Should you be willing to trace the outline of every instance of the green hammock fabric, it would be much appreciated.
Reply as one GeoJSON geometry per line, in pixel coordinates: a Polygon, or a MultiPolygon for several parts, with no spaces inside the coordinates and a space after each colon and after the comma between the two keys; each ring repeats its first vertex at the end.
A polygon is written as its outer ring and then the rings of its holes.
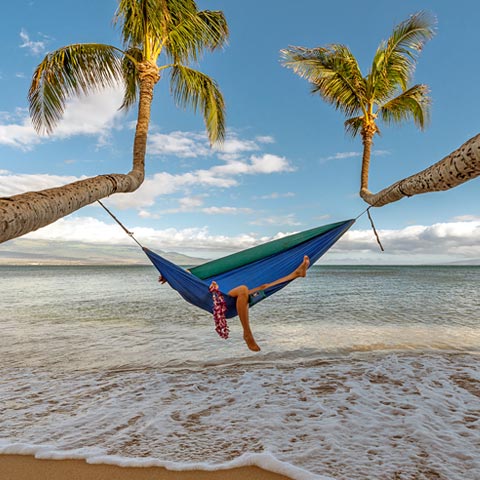
{"type": "Polygon", "coordinates": [[[338,222],[327,225],[318,227],[282,238],[254,247],[242,251],[201,265],[190,269],[190,272],[198,278],[203,279],[214,277],[226,272],[236,269],[240,267],[289,249],[299,244],[307,241],[336,228],[346,222],[338,222]]]}

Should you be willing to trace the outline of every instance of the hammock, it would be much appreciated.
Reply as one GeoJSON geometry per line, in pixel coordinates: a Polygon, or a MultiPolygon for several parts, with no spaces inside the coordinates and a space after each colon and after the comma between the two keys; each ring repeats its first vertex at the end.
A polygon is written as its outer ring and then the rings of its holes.
{"type": "MultiPolygon", "coordinates": [[[[352,225],[356,220],[348,220],[315,228],[266,243],[198,266],[187,271],[150,250],[142,247],[147,256],[163,277],[186,301],[210,313],[214,312],[214,301],[212,293],[209,289],[212,280],[218,284],[220,293],[224,296],[226,309],[224,318],[231,318],[237,316],[236,298],[229,296],[227,292],[240,285],[246,285],[251,289],[274,281],[287,275],[296,269],[303,260],[304,255],[308,255],[311,267],[352,225]]],[[[250,297],[250,307],[286,286],[289,282],[285,282],[268,288],[250,297]]]]}

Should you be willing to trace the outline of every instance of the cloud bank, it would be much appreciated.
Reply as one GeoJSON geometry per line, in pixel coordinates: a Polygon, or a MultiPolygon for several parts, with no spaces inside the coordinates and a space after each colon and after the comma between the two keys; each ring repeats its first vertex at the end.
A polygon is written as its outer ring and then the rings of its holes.
{"type": "Polygon", "coordinates": [[[117,128],[117,121],[124,115],[117,110],[121,104],[123,96],[121,88],[111,88],[86,96],[73,99],[67,104],[63,118],[50,136],[42,136],[37,134],[32,125],[30,118],[26,109],[18,109],[14,114],[4,115],[0,122],[0,144],[25,151],[32,150],[36,145],[49,141],[68,138],[79,135],[97,136],[100,144],[104,144],[113,127],[117,128]]]}
{"type": "MultiPolygon", "coordinates": [[[[475,220],[440,223],[429,226],[416,225],[397,230],[382,230],[378,231],[386,252],[381,254],[371,230],[349,230],[326,256],[322,263],[377,264],[414,264],[480,261],[480,218],[475,220]]],[[[180,253],[195,252],[201,256],[203,252],[208,251],[211,257],[247,248],[275,238],[280,238],[294,231],[280,231],[273,237],[260,236],[250,233],[235,235],[218,235],[211,233],[207,227],[179,229],[171,228],[162,230],[142,227],[133,227],[136,238],[149,247],[164,250],[173,250],[180,253]]],[[[23,238],[69,242],[81,242],[94,245],[128,245],[132,242],[115,224],[107,223],[91,217],[65,218],[49,226],[27,235],[23,238]]]]}

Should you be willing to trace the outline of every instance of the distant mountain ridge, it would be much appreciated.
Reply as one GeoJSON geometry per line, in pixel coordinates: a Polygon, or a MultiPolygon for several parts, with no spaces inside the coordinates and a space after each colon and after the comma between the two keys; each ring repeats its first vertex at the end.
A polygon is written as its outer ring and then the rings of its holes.
{"type": "MultiPolygon", "coordinates": [[[[95,245],[78,242],[61,242],[23,239],[17,239],[0,245],[0,265],[150,265],[149,261],[139,248],[135,246],[115,245],[95,245]]],[[[192,257],[175,252],[164,252],[158,250],[165,258],[179,265],[192,266],[206,262],[208,259],[192,257]]]]}
{"type": "MultiPolygon", "coordinates": [[[[20,238],[0,244],[0,266],[5,265],[150,265],[149,260],[137,245],[103,245],[78,242],[49,241],[20,238]]],[[[480,266],[480,259],[459,260],[450,262],[414,264],[396,263],[360,264],[351,259],[346,261],[326,257],[318,264],[325,266],[338,266],[343,265],[348,266],[363,265],[367,266],[410,265],[418,265],[429,266],[433,265],[454,266],[480,266]]],[[[183,266],[194,266],[204,263],[211,259],[188,256],[175,252],[166,252],[155,248],[155,251],[174,263],[183,266]]]]}

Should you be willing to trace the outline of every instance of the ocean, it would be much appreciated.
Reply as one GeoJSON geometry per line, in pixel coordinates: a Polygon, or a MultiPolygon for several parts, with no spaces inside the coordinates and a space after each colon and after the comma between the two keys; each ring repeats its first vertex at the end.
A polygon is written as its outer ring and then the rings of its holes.
{"type": "Polygon", "coordinates": [[[172,469],[199,468],[214,469],[253,464],[299,479],[375,480],[479,480],[480,472],[480,267],[313,266],[306,276],[250,310],[250,322],[261,352],[253,354],[244,344],[238,319],[229,319],[230,339],[224,340],[216,335],[212,316],[185,303],[174,290],[157,282],[157,272],[151,267],[79,267],[2,267],[0,274],[0,453],[30,453],[42,458],[85,458],[89,461],[129,465],[162,465],[172,469]]]}

